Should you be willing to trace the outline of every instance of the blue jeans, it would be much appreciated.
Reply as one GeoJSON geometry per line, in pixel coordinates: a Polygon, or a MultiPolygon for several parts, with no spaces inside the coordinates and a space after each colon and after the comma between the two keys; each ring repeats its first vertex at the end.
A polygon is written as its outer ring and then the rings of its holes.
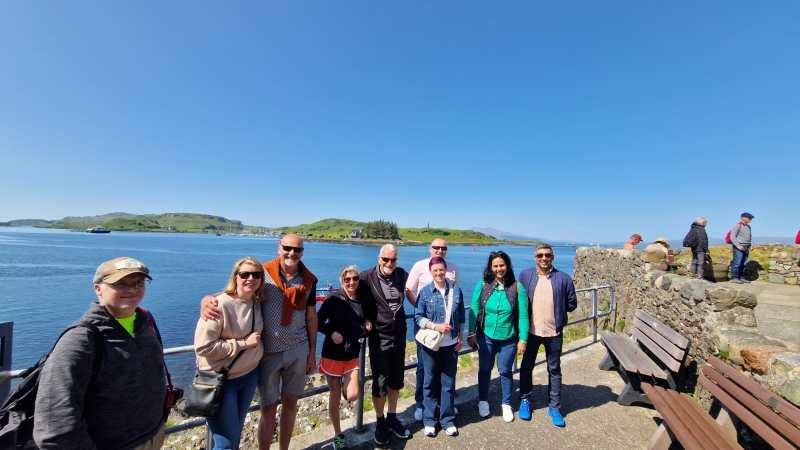
{"type": "Polygon", "coordinates": [[[561,372],[560,363],[563,341],[563,334],[551,337],[542,337],[529,334],[527,347],[522,360],[520,370],[520,398],[525,398],[529,397],[532,386],[532,371],[534,367],[539,346],[544,345],[546,356],[548,373],[549,389],[549,405],[551,408],[560,409],[561,372]]]}
{"type": "Polygon", "coordinates": [[[454,411],[455,383],[458,355],[455,349],[455,345],[440,347],[438,351],[433,351],[419,344],[421,350],[422,362],[424,369],[423,398],[423,426],[436,426],[437,420],[435,415],[437,402],[439,406],[439,422],[442,428],[446,428],[454,424],[455,415],[454,411]],[[436,392],[440,393],[437,398],[436,392]]]}
{"type": "Polygon", "coordinates": [[[491,377],[491,372],[493,368],[496,356],[499,355],[498,360],[498,368],[500,375],[500,379],[502,394],[502,404],[511,405],[512,401],[513,379],[513,364],[516,352],[516,346],[517,340],[515,336],[505,340],[497,340],[487,337],[482,332],[478,332],[476,336],[479,348],[479,371],[478,375],[479,387],[479,400],[484,401],[488,401],[489,386],[491,377]]]}
{"type": "Polygon", "coordinates": [[[739,250],[734,246],[732,246],[733,254],[733,259],[731,265],[731,279],[742,279],[744,274],[744,268],[748,258],[749,254],[749,247],[745,247],[744,251],[739,250]]]}
{"type": "Polygon", "coordinates": [[[213,449],[239,449],[241,432],[247,412],[253,398],[259,379],[259,367],[246,374],[237,378],[227,381],[224,386],[222,405],[216,416],[207,419],[208,425],[213,437],[213,449]]]}

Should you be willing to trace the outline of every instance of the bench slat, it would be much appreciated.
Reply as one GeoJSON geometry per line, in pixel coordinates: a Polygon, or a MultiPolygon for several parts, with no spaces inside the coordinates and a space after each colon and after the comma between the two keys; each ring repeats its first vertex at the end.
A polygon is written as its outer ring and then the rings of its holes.
{"type": "Polygon", "coordinates": [[[767,405],[785,419],[791,423],[796,427],[800,428],[800,409],[781,397],[772,392],[754,380],[742,374],[737,370],[718,358],[711,356],[708,361],[713,368],[732,380],[762,402],[767,405]]]}
{"type": "Polygon", "coordinates": [[[653,403],[668,428],[685,448],[703,448],[692,433],[689,428],[685,427],[679,420],[678,415],[667,405],[663,396],[663,389],[659,390],[657,386],[653,386],[643,382],[641,385],[644,392],[653,403]]]}
{"type": "Polygon", "coordinates": [[[707,413],[693,407],[694,402],[689,397],[683,396],[676,391],[668,391],[665,395],[673,398],[674,408],[683,418],[683,423],[699,434],[703,436],[702,442],[711,448],[716,449],[734,449],[724,437],[721,428],[718,424],[703,425],[704,420],[703,416],[710,418],[707,413]]]}
{"type": "Polygon", "coordinates": [[[634,327],[642,332],[657,344],[673,358],[679,362],[682,362],[685,356],[686,352],[685,350],[678,347],[654,330],[645,322],[638,318],[636,318],[634,322],[634,327]]]}
{"type": "Polygon", "coordinates": [[[601,332],[601,338],[609,351],[617,358],[624,369],[629,372],[638,373],[645,376],[650,376],[661,379],[667,379],[667,374],[660,368],[645,354],[638,347],[633,341],[613,333],[605,332],[601,332]]]}
{"type": "Polygon", "coordinates": [[[755,415],[736,399],[735,399],[713,381],[706,377],[705,372],[701,370],[700,383],[732,413],[777,450],[791,450],[796,448],[775,431],[760,418],[755,415]]]}
{"type": "Polygon", "coordinates": [[[688,449],[728,450],[741,449],[738,445],[725,438],[722,428],[711,420],[709,416],[697,407],[691,399],[675,391],[668,390],[642,382],[643,389],[651,400],[669,429],[678,439],[683,446],[688,449]]]}
{"type": "Polygon", "coordinates": [[[635,317],[638,318],[647,324],[678,347],[682,349],[687,349],[689,343],[688,339],[677,332],[667,325],[659,321],[647,313],[641,310],[637,310],[635,317]]]}
{"type": "Polygon", "coordinates": [[[711,382],[715,384],[737,401],[743,405],[765,423],[791,442],[796,442],[800,443],[800,430],[771,409],[741,387],[728,378],[722,373],[716,370],[711,366],[705,366],[702,370],[703,375],[711,382]]]}
{"type": "Polygon", "coordinates": [[[716,430],[715,440],[721,448],[727,447],[731,449],[737,449],[741,450],[742,448],[738,443],[735,436],[730,436],[725,428],[711,417],[711,415],[701,409],[700,405],[695,401],[690,401],[687,402],[695,411],[702,422],[705,423],[709,430],[711,429],[716,430]]]}
{"type": "Polygon", "coordinates": [[[662,363],[675,373],[679,372],[681,366],[680,362],[674,359],[665,351],[639,329],[635,328],[633,331],[633,336],[653,353],[656,357],[660,359],[662,363]]]}

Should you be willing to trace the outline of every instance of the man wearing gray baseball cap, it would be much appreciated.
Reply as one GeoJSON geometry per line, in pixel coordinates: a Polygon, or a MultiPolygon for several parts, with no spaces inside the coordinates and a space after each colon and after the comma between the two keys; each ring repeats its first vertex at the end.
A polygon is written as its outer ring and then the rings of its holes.
{"type": "Polygon", "coordinates": [[[169,376],[164,363],[162,344],[153,316],[139,305],[143,300],[148,282],[152,279],[148,266],[132,257],[119,257],[104,262],[98,266],[93,278],[93,287],[97,298],[79,321],[63,332],[41,370],[35,408],[33,438],[39,449],[77,449],[114,448],[138,450],[160,449],[164,439],[164,425],[171,401],[169,376]]]}

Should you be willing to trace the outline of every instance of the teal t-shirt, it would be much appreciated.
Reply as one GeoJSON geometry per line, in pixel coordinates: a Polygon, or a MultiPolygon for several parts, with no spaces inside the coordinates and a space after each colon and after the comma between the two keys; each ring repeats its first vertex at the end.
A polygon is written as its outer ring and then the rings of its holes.
{"type": "Polygon", "coordinates": [[[134,311],[133,315],[123,318],[115,318],[126,331],[133,337],[134,335],[134,325],[136,317],[136,312],[134,311]]]}
{"type": "MultiPolygon", "coordinates": [[[[499,283],[486,301],[485,310],[484,327],[483,332],[487,337],[497,340],[505,340],[514,336],[514,327],[512,321],[512,310],[507,298],[504,286],[499,283]]],[[[527,342],[529,324],[527,302],[527,293],[521,284],[517,282],[518,298],[518,324],[520,341],[527,342]]],[[[485,282],[480,280],[474,289],[472,297],[472,305],[469,316],[469,332],[475,332],[477,324],[477,316],[479,311],[480,295],[485,282]]]]}

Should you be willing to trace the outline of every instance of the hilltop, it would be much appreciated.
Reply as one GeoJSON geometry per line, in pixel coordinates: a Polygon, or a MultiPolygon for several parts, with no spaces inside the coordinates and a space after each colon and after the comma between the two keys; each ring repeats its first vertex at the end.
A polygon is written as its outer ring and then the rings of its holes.
{"type": "Polygon", "coordinates": [[[36,227],[81,230],[96,226],[102,226],[114,231],[189,232],[201,233],[214,232],[243,232],[244,227],[241,221],[228,219],[223,217],[204,214],[186,213],[173,213],[137,215],[121,212],[116,212],[94,216],[70,216],[54,221],[43,221],[31,224],[36,227]]]}
{"type": "Polygon", "coordinates": [[[309,239],[322,240],[356,242],[373,242],[397,240],[410,244],[419,244],[428,242],[437,237],[443,237],[451,243],[472,244],[496,244],[507,242],[477,231],[470,230],[443,228],[410,228],[396,227],[399,239],[393,239],[385,237],[375,239],[360,236],[368,225],[375,222],[364,222],[347,219],[329,218],[308,224],[270,228],[266,229],[273,233],[296,233],[309,239]]]}

